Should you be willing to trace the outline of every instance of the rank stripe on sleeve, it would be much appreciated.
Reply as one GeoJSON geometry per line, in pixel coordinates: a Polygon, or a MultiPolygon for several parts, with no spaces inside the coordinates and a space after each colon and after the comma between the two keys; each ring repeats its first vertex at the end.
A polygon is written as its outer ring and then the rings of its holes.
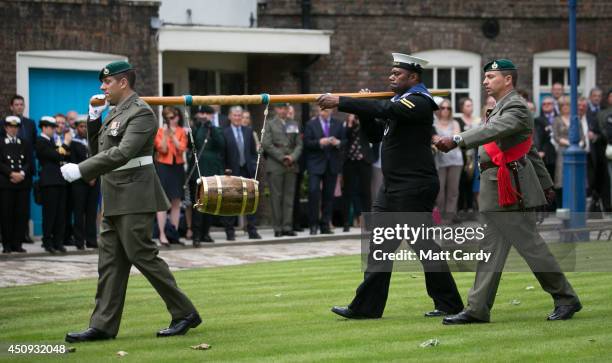
{"type": "Polygon", "coordinates": [[[410,101],[406,99],[401,99],[400,102],[405,106],[411,109],[415,107],[415,105],[410,101]]]}

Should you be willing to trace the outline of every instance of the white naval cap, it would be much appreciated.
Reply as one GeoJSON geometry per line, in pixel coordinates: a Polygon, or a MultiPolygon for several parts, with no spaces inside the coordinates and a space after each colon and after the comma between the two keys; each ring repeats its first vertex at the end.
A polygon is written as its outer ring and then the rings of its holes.
{"type": "Polygon", "coordinates": [[[402,68],[413,71],[421,72],[423,67],[425,67],[429,62],[429,61],[416,57],[400,53],[392,53],[393,59],[393,66],[396,67],[402,68]]]}
{"type": "Polygon", "coordinates": [[[5,125],[18,126],[21,124],[21,119],[17,116],[7,116],[5,119],[5,125]]]}
{"type": "Polygon", "coordinates": [[[39,122],[39,126],[51,126],[56,127],[57,125],[56,120],[54,117],[48,116],[42,116],[39,122]]]}

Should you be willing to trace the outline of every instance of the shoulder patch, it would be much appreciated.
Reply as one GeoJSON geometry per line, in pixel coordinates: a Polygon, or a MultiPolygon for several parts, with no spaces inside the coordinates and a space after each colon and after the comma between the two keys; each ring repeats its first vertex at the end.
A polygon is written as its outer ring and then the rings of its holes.
{"type": "Polygon", "coordinates": [[[415,106],[415,104],[409,100],[405,98],[401,98],[399,102],[403,105],[410,109],[414,108],[415,106]]]}

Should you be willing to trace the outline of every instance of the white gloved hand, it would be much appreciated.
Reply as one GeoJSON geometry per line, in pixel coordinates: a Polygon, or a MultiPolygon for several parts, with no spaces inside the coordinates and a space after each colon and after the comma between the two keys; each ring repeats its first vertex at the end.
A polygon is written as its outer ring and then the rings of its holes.
{"type": "Polygon", "coordinates": [[[72,182],[81,178],[81,173],[79,168],[77,164],[71,163],[69,163],[64,165],[60,168],[63,177],[66,181],[71,182],[72,182]]]}
{"type": "MultiPolygon", "coordinates": [[[[100,106],[94,106],[90,104],[89,107],[89,116],[90,120],[95,120],[100,118],[102,113],[108,108],[109,104],[108,100],[106,100],[104,104],[100,106]]],[[[92,96],[92,98],[96,98],[100,100],[105,100],[106,96],[103,94],[99,94],[92,96]]]]}

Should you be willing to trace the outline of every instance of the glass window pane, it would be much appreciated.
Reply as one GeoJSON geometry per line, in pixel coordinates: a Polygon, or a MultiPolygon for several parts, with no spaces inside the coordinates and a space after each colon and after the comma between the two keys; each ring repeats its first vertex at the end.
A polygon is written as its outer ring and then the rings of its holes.
{"type": "Polygon", "coordinates": [[[458,68],[456,69],[455,70],[455,88],[469,88],[469,84],[468,69],[466,68],[458,68]]]}
{"type": "Polygon", "coordinates": [[[451,88],[451,69],[449,68],[438,68],[438,82],[437,86],[438,88],[447,89],[451,88]]]}
{"type": "Polygon", "coordinates": [[[540,68],[540,86],[548,86],[549,84],[549,68],[540,68]]]}
{"type": "Polygon", "coordinates": [[[583,73],[586,70],[583,68],[579,68],[577,72],[577,85],[580,86],[582,85],[581,82],[582,77],[583,73]]]}
{"type": "Polygon", "coordinates": [[[433,69],[424,69],[422,75],[422,80],[426,87],[429,88],[434,88],[433,81],[433,69]]]}
{"type": "Polygon", "coordinates": [[[552,80],[551,85],[558,82],[559,83],[564,84],[564,74],[565,69],[563,68],[552,68],[552,80]]]}
{"type": "Polygon", "coordinates": [[[461,112],[460,107],[459,109],[460,101],[461,99],[469,97],[469,93],[465,92],[466,93],[460,92],[455,94],[455,105],[453,111],[458,114],[459,113],[461,112]]]}

